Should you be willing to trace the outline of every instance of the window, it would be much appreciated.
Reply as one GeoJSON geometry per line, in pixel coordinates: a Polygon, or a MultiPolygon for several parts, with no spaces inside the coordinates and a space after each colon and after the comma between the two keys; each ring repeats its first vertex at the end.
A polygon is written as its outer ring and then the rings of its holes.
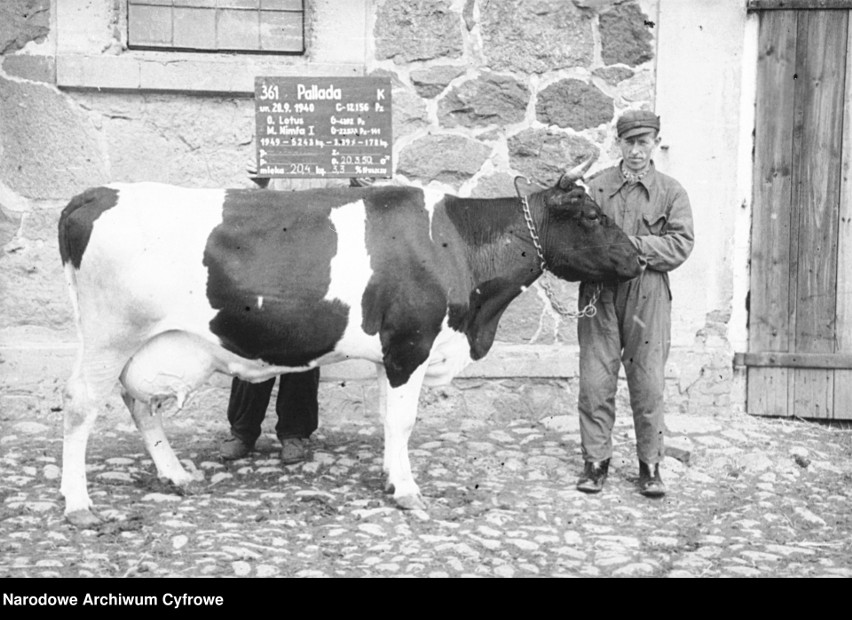
{"type": "MultiPolygon", "coordinates": [[[[255,76],[360,76],[366,73],[371,0],[50,0],[56,16],[56,83],[60,88],[212,93],[231,93],[253,97],[255,76]],[[203,9],[214,14],[212,31],[217,40],[222,32],[222,14],[227,19],[240,10],[255,15],[249,49],[205,49],[181,40],[181,27],[174,27],[174,16],[181,16],[181,9],[203,9]],[[297,17],[295,46],[288,52],[282,44],[275,50],[267,50],[261,35],[261,17],[265,11],[297,17]],[[164,35],[154,36],[152,28],[145,36],[132,30],[140,25],[138,14],[129,15],[142,7],[159,9],[164,35]],[[179,40],[173,41],[175,29],[179,40]]],[[[203,18],[192,21],[193,30],[202,31],[203,18]]],[[[141,18],[143,24],[159,15],[150,12],[141,18]]]]}
{"type": "Polygon", "coordinates": [[[304,31],[304,0],[128,0],[128,47],[132,49],[163,49],[217,52],[229,51],[301,54],[305,52],[304,31]]]}

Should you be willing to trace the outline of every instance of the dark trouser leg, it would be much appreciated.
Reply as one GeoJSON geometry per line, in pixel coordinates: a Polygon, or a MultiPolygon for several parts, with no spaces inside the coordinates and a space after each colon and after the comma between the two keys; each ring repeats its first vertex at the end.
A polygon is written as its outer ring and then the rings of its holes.
{"type": "Polygon", "coordinates": [[[296,438],[306,439],[318,428],[318,391],[320,375],[319,367],[309,371],[298,373],[292,373],[281,375],[279,379],[279,391],[276,403],[276,409],[278,416],[276,432],[279,439],[296,438]]]}
{"type": "Polygon", "coordinates": [[[670,347],[671,301],[664,274],[647,270],[642,276],[624,286],[627,293],[624,303],[623,326],[624,349],[622,358],[627,378],[636,437],[638,459],[650,465],[662,462],[664,451],[664,416],[665,366],[670,347]]]}
{"type": "MultiPolygon", "coordinates": [[[[615,399],[621,350],[618,323],[614,302],[614,289],[604,288],[597,303],[597,314],[593,317],[584,317],[577,320],[580,349],[578,410],[580,415],[580,428],[583,457],[588,462],[605,460],[612,456],[612,430],[615,419],[615,399]]],[[[587,303],[593,287],[584,283],[579,300],[580,308],[587,303]]]]}
{"type": "Polygon", "coordinates": [[[274,378],[264,382],[253,384],[234,377],[232,385],[227,415],[231,428],[231,433],[245,443],[253,446],[261,432],[261,426],[268,405],[275,380],[274,378]]]}

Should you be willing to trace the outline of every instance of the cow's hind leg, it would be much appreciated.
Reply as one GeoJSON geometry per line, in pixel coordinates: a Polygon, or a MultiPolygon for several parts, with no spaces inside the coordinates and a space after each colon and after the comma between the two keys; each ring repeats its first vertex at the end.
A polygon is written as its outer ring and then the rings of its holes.
{"type": "Polygon", "coordinates": [[[171,406],[176,406],[174,396],[158,397],[153,397],[147,402],[132,397],[126,389],[122,389],[122,396],[143,439],[144,444],[155,465],[158,477],[167,480],[179,488],[186,489],[194,481],[194,477],[183,467],[169,443],[162,425],[162,411],[171,406]]]}
{"type": "Polygon", "coordinates": [[[92,527],[100,523],[101,519],[92,511],[93,506],[87,490],[86,465],[86,454],[88,439],[98,417],[99,409],[115,385],[124,360],[119,355],[100,359],[87,359],[81,347],[75,366],[64,393],[64,427],[61,492],[65,499],[65,517],[74,525],[81,528],[92,527]]]}
{"type": "Polygon", "coordinates": [[[418,401],[427,364],[423,363],[405,384],[395,388],[390,386],[383,366],[377,365],[380,399],[380,407],[384,428],[384,452],[383,467],[386,478],[386,490],[393,493],[395,504],[404,509],[425,509],[426,505],[412,474],[408,449],[408,444],[416,419],[418,401]]]}
{"type": "Polygon", "coordinates": [[[150,340],[134,354],[121,373],[122,396],[143,439],[144,444],[156,467],[158,476],[183,489],[187,489],[194,480],[193,475],[186,471],[178,459],[169,443],[162,425],[162,413],[168,409],[180,411],[188,397],[215,372],[216,363],[207,346],[198,337],[179,331],[170,331],[161,334],[150,340]]]}

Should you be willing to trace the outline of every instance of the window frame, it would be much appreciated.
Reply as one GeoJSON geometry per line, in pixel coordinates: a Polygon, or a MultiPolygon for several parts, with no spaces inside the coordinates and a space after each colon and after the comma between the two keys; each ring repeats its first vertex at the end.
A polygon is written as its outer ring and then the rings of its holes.
{"type": "MultiPolygon", "coordinates": [[[[176,9],[205,10],[214,12],[216,35],[219,34],[218,26],[221,12],[226,11],[252,12],[257,13],[260,20],[263,12],[282,13],[299,12],[282,9],[263,9],[262,0],[257,0],[258,7],[218,7],[218,0],[205,0],[214,6],[204,6],[194,5],[187,0],[167,0],[169,4],[162,0],[122,0],[124,41],[125,48],[130,50],[174,52],[188,52],[208,54],[215,53],[259,54],[272,55],[295,56],[303,55],[307,52],[306,29],[307,14],[306,0],[295,0],[301,5],[301,47],[297,50],[255,49],[249,48],[224,46],[220,47],[197,47],[175,44],[173,31],[171,36],[172,40],[171,44],[131,43],[131,5],[156,7],[161,6],[176,9]],[[178,6],[174,6],[174,2],[186,2],[178,6]]],[[[176,16],[172,12],[171,25],[173,30],[176,23],[176,16]]],[[[258,36],[262,35],[259,29],[258,36]]]]}

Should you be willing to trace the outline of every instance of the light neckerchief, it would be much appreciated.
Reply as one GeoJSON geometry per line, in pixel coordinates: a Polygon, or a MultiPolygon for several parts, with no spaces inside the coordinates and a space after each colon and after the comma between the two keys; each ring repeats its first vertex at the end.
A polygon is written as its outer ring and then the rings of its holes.
{"type": "Polygon", "coordinates": [[[639,182],[642,178],[646,176],[651,169],[650,165],[642,172],[638,174],[633,173],[626,169],[623,162],[620,167],[620,171],[624,179],[630,184],[634,184],[639,182]]]}

